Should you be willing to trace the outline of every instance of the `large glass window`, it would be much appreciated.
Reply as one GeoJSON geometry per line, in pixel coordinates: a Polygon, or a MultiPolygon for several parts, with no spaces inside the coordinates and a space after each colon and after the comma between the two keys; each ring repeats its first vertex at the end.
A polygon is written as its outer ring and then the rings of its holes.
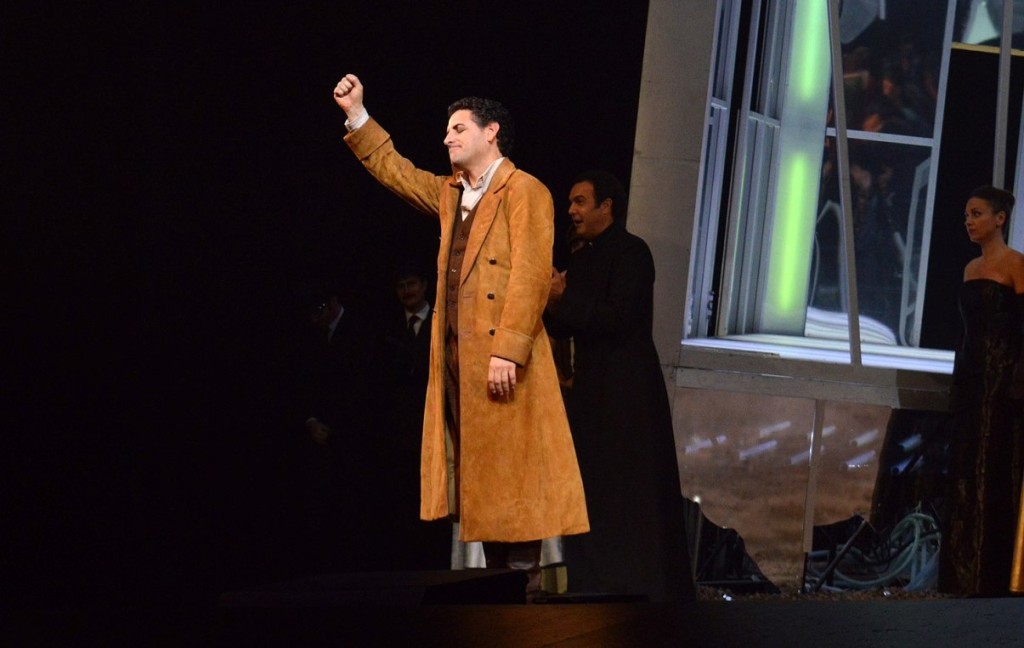
{"type": "Polygon", "coordinates": [[[827,3],[821,0],[764,0],[752,3],[726,0],[720,3],[719,36],[705,151],[703,189],[698,220],[689,314],[684,338],[768,334],[805,338],[849,340],[849,311],[857,313],[862,343],[912,347],[919,344],[932,193],[940,133],[944,62],[955,19],[955,0],[870,0],[843,2],[839,21],[851,205],[854,263],[847,265],[837,160],[827,3]],[[847,267],[856,275],[855,290],[849,290],[847,267]]]}

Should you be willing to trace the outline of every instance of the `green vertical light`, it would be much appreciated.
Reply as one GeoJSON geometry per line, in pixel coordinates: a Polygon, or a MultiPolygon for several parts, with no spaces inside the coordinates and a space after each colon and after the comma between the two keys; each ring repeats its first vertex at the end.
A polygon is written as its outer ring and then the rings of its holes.
{"type": "Polygon", "coordinates": [[[828,20],[826,0],[816,0],[809,2],[799,2],[795,19],[796,35],[790,61],[790,74],[794,81],[794,99],[803,102],[818,102],[821,86],[822,74],[829,75],[830,61],[828,41],[828,20]]]}
{"type": "Polygon", "coordinates": [[[830,78],[827,7],[823,0],[796,0],[788,64],[788,83],[784,92],[780,123],[777,178],[775,184],[775,201],[769,216],[772,220],[770,255],[767,264],[759,327],[761,331],[802,335],[807,301],[814,230],[816,222],[819,179],[830,78]]]}
{"type": "Polygon", "coordinates": [[[800,216],[806,208],[804,198],[814,187],[811,176],[812,166],[804,155],[794,154],[784,160],[776,216],[776,226],[772,240],[773,291],[777,310],[784,313],[790,313],[804,308],[806,297],[806,288],[809,270],[811,237],[813,231],[808,229],[800,216]],[[778,218],[781,213],[788,217],[778,218]]]}

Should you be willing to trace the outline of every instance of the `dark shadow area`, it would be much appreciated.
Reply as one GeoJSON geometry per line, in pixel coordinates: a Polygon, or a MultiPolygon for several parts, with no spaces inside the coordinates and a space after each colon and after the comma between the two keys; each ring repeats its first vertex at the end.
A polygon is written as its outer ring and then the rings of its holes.
{"type": "MultiPolygon", "coordinates": [[[[558,231],[569,227],[564,208],[571,178],[583,168],[602,167],[629,178],[646,20],[646,3],[600,11],[586,3],[521,3],[491,7],[385,1],[354,8],[344,3],[294,6],[163,4],[5,7],[3,49],[8,81],[3,102],[5,257],[9,261],[7,405],[4,409],[5,507],[3,602],[15,605],[213,603],[221,592],[323,572],[302,519],[305,433],[299,402],[306,369],[300,361],[313,288],[326,281],[345,285],[354,308],[383,321],[393,301],[393,272],[400,261],[433,267],[438,237],[436,226],[375,183],[342,144],[344,118],[330,94],[342,73],[357,72],[366,86],[368,110],[391,131],[402,152],[425,168],[447,171],[442,141],[448,102],[470,94],[496,97],[508,105],[520,126],[516,164],[547,183],[555,199],[558,231]]],[[[339,556],[337,566],[355,572],[367,566],[360,555],[339,556]]],[[[371,539],[387,550],[387,535],[371,539]]],[[[339,511],[341,525],[356,517],[339,511]]]]}
{"type": "Polygon", "coordinates": [[[948,297],[962,282],[962,271],[967,262],[977,254],[977,248],[965,233],[963,211],[971,190],[983,185],[1011,187],[1017,156],[1017,137],[1021,116],[1021,97],[1024,90],[1024,58],[1012,57],[1006,149],[1006,182],[993,182],[993,152],[998,74],[998,53],[954,48],[951,52],[939,167],[936,188],[921,342],[923,348],[956,349],[962,332],[956,300],[948,297]]]}
{"type": "Polygon", "coordinates": [[[704,515],[698,504],[686,498],[685,505],[687,512],[687,533],[691,540],[691,551],[694,555],[694,579],[698,587],[723,590],[739,594],[779,594],[779,588],[767,578],[747,551],[744,541],[736,529],[719,526],[704,515]]]}

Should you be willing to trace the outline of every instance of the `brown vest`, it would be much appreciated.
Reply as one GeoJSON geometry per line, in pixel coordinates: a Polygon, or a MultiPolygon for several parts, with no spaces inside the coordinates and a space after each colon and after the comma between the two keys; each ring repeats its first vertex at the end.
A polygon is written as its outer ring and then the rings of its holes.
{"type": "Polygon", "coordinates": [[[448,283],[447,287],[446,312],[448,326],[451,332],[458,336],[458,314],[459,290],[465,253],[471,229],[479,204],[478,202],[464,220],[460,221],[458,212],[456,218],[455,229],[450,250],[447,277],[448,283]]]}

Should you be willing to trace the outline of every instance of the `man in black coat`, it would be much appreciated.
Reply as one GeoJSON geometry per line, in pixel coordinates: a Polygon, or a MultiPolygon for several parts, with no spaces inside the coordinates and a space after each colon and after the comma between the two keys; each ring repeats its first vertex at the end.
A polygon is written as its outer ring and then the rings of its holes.
{"type": "Polygon", "coordinates": [[[424,406],[428,378],[432,319],[434,311],[427,297],[428,275],[417,267],[411,265],[400,268],[395,277],[395,294],[401,307],[390,318],[384,328],[383,363],[386,372],[383,399],[379,406],[382,442],[379,449],[383,454],[374,459],[380,467],[377,493],[378,505],[385,513],[387,522],[382,541],[389,551],[383,567],[405,570],[447,569],[451,563],[452,523],[447,520],[426,522],[419,519],[420,495],[420,456],[424,406]]]}
{"type": "Polygon", "coordinates": [[[374,357],[374,325],[340,297],[342,290],[328,290],[309,314],[310,334],[304,366],[305,378],[300,398],[308,436],[304,474],[306,492],[304,500],[313,559],[317,568],[352,571],[375,567],[370,557],[379,541],[373,534],[373,478],[368,457],[373,452],[375,431],[371,425],[377,384],[374,357]]]}
{"type": "Polygon", "coordinates": [[[308,348],[306,392],[303,399],[307,412],[306,427],[312,439],[323,445],[336,433],[346,435],[348,439],[364,437],[367,433],[368,422],[372,413],[370,403],[374,387],[369,376],[373,373],[373,326],[349,306],[343,305],[337,291],[329,291],[328,295],[310,311],[311,338],[308,348]]]}
{"type": "Polygon", "coordinates": [[[592,528],[589,534],[564,538],[569,591],[647,596],[653,601],[691,601],[696,600],[687,547],[674,438],[666,386],[652,336],[654,263],[646,242],[625,230],[626,194],[620,183],[610,174],[597,171],[579,175],[570,190],[569,212],[577,233],[586,243],[571,256],[566,272],[554,272],[545,324],[552,336],[574,338],[575,376],[568,402],[569,418],[583,481],[592,528]]]}

